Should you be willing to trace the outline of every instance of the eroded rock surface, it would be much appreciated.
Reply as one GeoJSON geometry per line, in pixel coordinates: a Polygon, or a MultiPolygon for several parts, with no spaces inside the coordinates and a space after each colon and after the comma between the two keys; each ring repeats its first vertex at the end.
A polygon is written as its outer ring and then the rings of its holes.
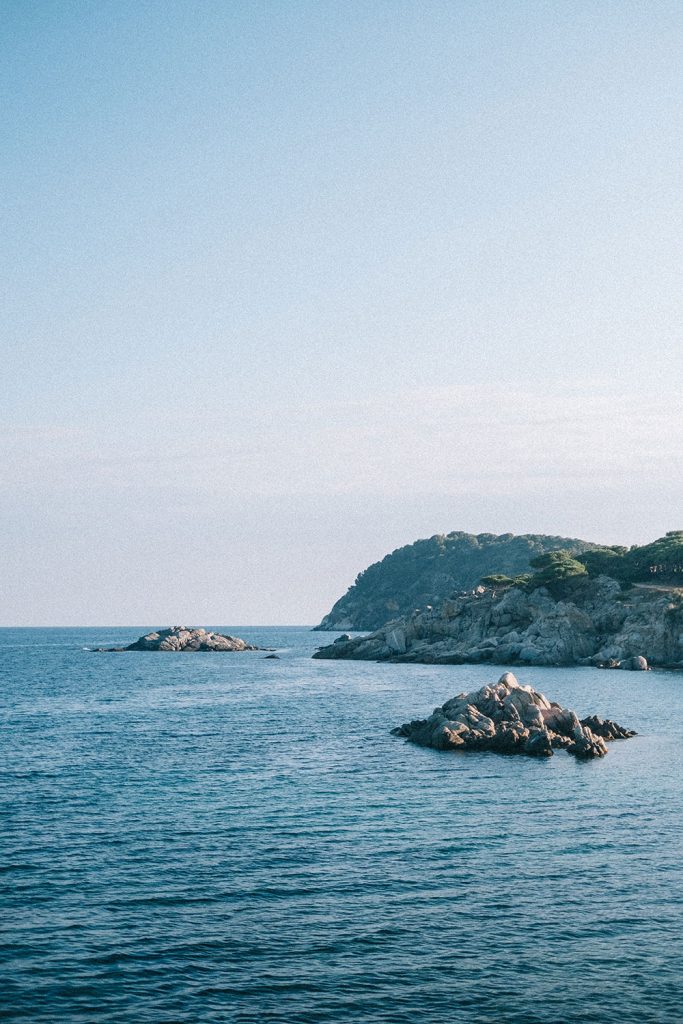
{"type": "Polygon", "coordinates": [[[631,737],[637,734],[609,720],[593,716],[580,720],[575,712],[549,700],[541,693],[519,683],[512,673],[506,672],[496,684],[458,695],[436,709],[427,719],[411,721],[391,731],[393,735],[401,736],[416,744],[440,750],[477,750],[540,757],[551,757],[554,749],[565,749],[577,758],[585,760],[605,756],[607,749],[606,741],[631,737]]]}
{"type": "Polygon", "coordinates": [[[393,621],[366,636],[347,638],[348,634],[318,651],[313,657],[448,664],[491,662],[498,665],[586,665],[642,671],[652,666],[683,669],[683,590],[666,591],[640,586],[623,589],[618,581],[602,575],[576,584],[565,599],[555,599],[544,586],[530,592],[516,587],[500,589],[480,587],[393,621]]]}
{"type": "Polygon", "coordinates": [[[134,643],[122,648],[98,649],[109,651],[162,651],[179,652],[222,651],[235,652],[260,650],[256,646],[246,643],[243,639],[208,631],[202,628],[190,628],[179,626],[150,633],[139,638],[134,643]]]}

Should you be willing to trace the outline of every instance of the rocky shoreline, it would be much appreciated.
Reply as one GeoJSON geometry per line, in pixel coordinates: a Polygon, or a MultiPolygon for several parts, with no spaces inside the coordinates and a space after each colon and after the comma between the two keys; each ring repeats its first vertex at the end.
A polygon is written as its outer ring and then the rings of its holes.
{"type": "Polygon", "coordinates": [[[442,602],[439,608],[430,607],[396,619],[366,636],[352,638],[347,635],[318,650],[312,657],[323,659],[349,659],[443,664],[488,663],[503,665],[581,665],[642,670],[650,666],[683,669],[683,590],[640,586],[626,587],[605,575],[577,582],[563,599],[555,599],[544,586],[530,592],[520,587],[494,588],[482,586],[442,602]]]}
{"type": "Polygon", "coordinates": [[[239,638],[208,631],[202,628],[189,628],[181,626],[176,626],[141,636],[133,643],[125,647],[97,648],[97,652],[123,652],[127,651],[164,652],[235,652],[263,650],[239,638]]]}
{"type": "Polygon", "coordinates": [[[468,751],[490,751],[507,754],[521,754],[533,757],[551,757],[555,749],[564,749],[578,759],[585,760],[604,757],[608,753],[606,741],[634,737],[636,733],[611,721],[592,716],[579,720],[576,712],[550,700],[543,694],[519,683],[513,673],[505,672],[496,684],[458,695],[439,707],[426,719],[412,721],[392,730],[393,735],[403,737],[415,744],[439,750],[468,751]]]}

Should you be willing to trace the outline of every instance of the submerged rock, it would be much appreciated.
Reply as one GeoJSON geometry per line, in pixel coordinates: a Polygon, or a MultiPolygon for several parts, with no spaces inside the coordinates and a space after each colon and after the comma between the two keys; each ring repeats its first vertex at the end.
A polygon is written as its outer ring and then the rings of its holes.
{"type": "Polygon", "coordinates": [[[99,651],[117,652],[126,651],[171,651],[178,652],[223,651],[235,652],[261,650],[239,638],[212,632],[199,628],[194,629],[178,626],[174,627],[150,633],[139,638],[133,643],[123,648],[98,648],[99,651]]]}
{"type": "Polygon", "coordinates": [[[496,684],[485,686],[476,691],[460,694],[436,709],[427,719],[412,721],[392,730],[393,735],[402,736],[416,744],[440,750],[487,750],[503,753],[518,753],[534,757],[551,757],[554,749],[563,749],[581,760],[602,757],[607,753],[606,740],[628,738],[637,734],[611,721],[594,716],[580,720],[575,712],[547,699],[543,694],[519,683],[511,672],[506,672],[496,684]]]}

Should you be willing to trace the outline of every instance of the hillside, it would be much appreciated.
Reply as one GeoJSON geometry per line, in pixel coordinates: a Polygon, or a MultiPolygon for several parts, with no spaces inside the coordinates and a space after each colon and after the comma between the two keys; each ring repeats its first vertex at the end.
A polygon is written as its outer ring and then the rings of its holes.
{"type": "Polygon", "coordinates": [[[360,573],[345,595],[339,599],[317,628],[321,630],[376,630],[390,620],[412,613],[415,609],[438,604],[455,593],[476,587],[484,575],[496,573],[512,577],[529,572],[531,560],[547,552],[561,550],[574,554],[594,549],[598,546],[582,540],[544,535],[483,534],[475,535],[462,532],[453,532],[446,535],[438,535],[401,547],[360,573]]]}

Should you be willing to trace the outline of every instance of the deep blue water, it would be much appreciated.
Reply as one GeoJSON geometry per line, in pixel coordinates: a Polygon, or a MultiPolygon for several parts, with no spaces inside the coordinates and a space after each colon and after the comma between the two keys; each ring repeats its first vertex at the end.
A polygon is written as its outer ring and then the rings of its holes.
{"type": "Polygon", "coordinates": [[[612,744],[606,760],[582,764],[560,751],[549,761],[427,751],[390,736],[390,727],[427,712],[454,694],[498,677],[503,668],[403,666],[311,661],[310,652],[328,637],[304,629],[232,628],[236,634],[280,649],[281,661],[265,660],[263,654],[94,654],[84,646],[129,642],[141,629],[1,630],[0,879],[0,1018],[13,1022],[225,1022],[551,1024],[612,1021],[662,1024],[683,1021],[683,675],[529,668],[518,676],[580,712],[606,714],[641,733],[635,740],[612,744]]]}

